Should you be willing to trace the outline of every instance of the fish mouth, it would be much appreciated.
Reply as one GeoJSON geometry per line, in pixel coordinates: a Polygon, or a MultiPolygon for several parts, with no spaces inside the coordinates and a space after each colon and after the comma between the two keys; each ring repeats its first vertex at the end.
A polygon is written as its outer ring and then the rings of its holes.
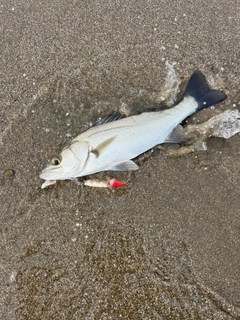
{"type": "Polygon", "coordinates": [[[40,179],[48,180],[62,180],[69,179],[69,175],[67,173],[56,171],[56,170],[60,168],[56,167],[52,167],[46,166],[48,167],[45,167],[39,176],[40,179]]]}
{"type": "Polygon", "coordinates": [[[47,180],[42,184],[41,188],[43,189],[47,187],[48,186],[55,184],[57,181],[55,180],[47,180]]]}
{"type": "Polygon", "coordinates": [[[48,180],[52,180],[53,179],[44,173],[41,173],[39,176],[40,179],[48,180]]]}
{"type": "Polygon", "coordinates": [[[52,168],[50,172],[50,170],[47,169],[49,168],[46,167],[39,176],[41,180],[42,179],[47,180],[52,180],[59,179],[53,171],[52,173],[52,169],[53,170],[56,168],[52,168]]]}

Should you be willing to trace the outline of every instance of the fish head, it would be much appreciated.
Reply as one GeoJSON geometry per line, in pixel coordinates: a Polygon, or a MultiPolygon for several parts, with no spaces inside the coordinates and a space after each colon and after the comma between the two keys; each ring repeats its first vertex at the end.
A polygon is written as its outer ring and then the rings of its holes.
{"type": "Polygon", "coordinates": [[[84,168],[86,164],[89,154],[89,144],[83,141],[74,140],[64,148],[58,156],[54,156],[44,169],[40,175],[40,178],[46,180],[60,180],[71,179],[79,176],[81,172],[84,168]]]}

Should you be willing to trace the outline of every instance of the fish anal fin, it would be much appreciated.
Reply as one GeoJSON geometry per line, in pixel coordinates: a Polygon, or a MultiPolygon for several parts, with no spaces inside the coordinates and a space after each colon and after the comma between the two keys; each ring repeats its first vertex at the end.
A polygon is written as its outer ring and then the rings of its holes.
{"type": "Polygon", "coordinates": [[[168,136],[164,142],[165,143],[179,143],[184,142],[188,140],[188,136],[181,125],[178,125],[177,127],[173,129],[173,130],[168,136]]]}
{"type": "Polygon", "coordinates": [[[113,167],[109,167],[105,170],[114,171],[126,171],[137,170],[140,168],[131,160],[127,160],[129,161],[126,161],[117,165],[114,165],[113,167]]]}
{"type": "Polygon", "coordinates": [[[109,138],[101,143],[95,148],[92,151],[91,149],[91,153],[93,153],[96,157],[100,157],[98,156],[103,152],[105,148],[113,142],[117,136],[112,136],[114,137],[109,138]]]}

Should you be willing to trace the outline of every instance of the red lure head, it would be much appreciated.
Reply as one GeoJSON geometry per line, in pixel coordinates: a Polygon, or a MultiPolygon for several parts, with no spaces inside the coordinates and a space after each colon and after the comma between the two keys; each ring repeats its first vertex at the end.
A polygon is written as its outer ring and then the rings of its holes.
{"type": "Polygon", "coordinates": [[[115,187],[121,187],[126,185],[128,183],[124,181],[122,182],[114,178],[110,180],[110,186],[114,188],[115,187]]]}

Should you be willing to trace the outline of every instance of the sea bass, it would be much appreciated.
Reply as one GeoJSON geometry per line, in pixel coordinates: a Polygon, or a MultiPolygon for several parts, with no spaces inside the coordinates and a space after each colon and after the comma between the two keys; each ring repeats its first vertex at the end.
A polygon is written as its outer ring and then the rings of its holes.
{"type": "Polygon", "coordinates": [[[72,140],[57,156],[53,157],[41,173],[40,178],[45,180],[42,186],[42,189],[49,185],[54,184],[58,180],[75,179],[75,178],[93,174],[102,171],[122,171],[137,170],[139,167],[131,160],[148,150],[159,144],[166,142],[170,142],[174,143],[186,140],[182,132],[180,124],[185,118],[198,111],[221,102],[227,98],[226,94],[219,90],[211,90],[204,75],[199,71],[195,71],[189,81],[181,101],[175,106],[168,109],[152,112],[143,112],[141,114],[119,119],[119,116],[112,115],[106,119],[99,125],[89,129],[72,140]]]}

